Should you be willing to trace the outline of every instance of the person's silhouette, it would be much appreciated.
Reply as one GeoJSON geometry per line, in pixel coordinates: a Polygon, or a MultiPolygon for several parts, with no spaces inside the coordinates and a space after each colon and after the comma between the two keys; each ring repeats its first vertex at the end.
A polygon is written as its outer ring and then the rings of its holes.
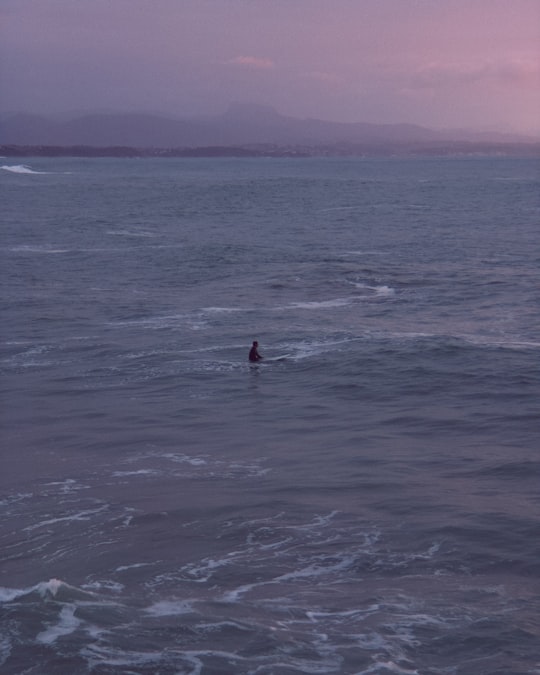
{"type": "Polygon", "coordinates": [[[263,359],[263,357],[259,354],[258,349],[258,343],[257,341],[253,341],[252,346],[249,353],[249,357],[248,357],[250,362],[257,362],[263,359]]]}

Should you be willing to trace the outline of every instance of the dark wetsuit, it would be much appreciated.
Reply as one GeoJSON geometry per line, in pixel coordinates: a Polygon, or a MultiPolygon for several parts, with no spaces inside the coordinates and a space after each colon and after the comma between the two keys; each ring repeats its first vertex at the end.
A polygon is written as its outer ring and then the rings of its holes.
{"type": "Polygon", "coordinates": [[[248,356],[250,362],[255,362],[260,361],[263,357],[258,353],[258,349],[256,345],[253,345],[250,350],[249,354],[249,358],[248,356]]]}

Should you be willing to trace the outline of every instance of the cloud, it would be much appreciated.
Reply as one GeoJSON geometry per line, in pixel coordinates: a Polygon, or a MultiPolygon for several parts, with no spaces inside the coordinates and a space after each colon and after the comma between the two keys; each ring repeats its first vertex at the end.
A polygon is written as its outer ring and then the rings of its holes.
{"type": "Polygon", "coordinates": [[[530,84],[536,87],[540,86],[540,61],[538,58],[534,59],[522,58],[524,59],[516,59],[499,65],[495,73],[498,79],[507,82],[526,86],[530,84]]]}
{"type": "Polygon", "coordinates": [[[418,69],[412,76],[410,83],[411,88],[424,89],[435,89],[465,85],[487,81],[503,84],[511,84],[526,87],[532,86],[537,87],[540,83],[540,64],[537,59],[520,58],[497,62],[469,63],[463,63],[457,62],[444,64],[439,62],[432,62],[418,69]]]}
{"type": "Polygon", "coordinates": [[[270,59],[251,56],[237,56],[225,62],[226,65],[238,66],[260,70],[269,70],[275,68],[275,63],[270,59]]]}

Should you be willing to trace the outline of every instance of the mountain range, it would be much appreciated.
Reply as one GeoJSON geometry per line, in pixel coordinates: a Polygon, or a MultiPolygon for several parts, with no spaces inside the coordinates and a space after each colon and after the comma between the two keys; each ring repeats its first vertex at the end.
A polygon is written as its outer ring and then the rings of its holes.
{"type": "Polygon", "coordinates": [[[463,142],[478,143],[538,143],[538,139],[512,134],[477,132],[466,130],[436,130],[409,124],[336,123],[312,118],[302,119],[281,115],[273,107],[250,104],[232,104],[224,114],[181,119],[154,114],[132,113],[99,113],[74,115],[68,118],[56,118],[24,113],[0,114],[0,145],[35,146],[81,146],[100,147],[121,146],[139,148],[182,148],[268,145],[316,147],[348,144],[371,146],[382,145],[429,144],[463,142]]]}

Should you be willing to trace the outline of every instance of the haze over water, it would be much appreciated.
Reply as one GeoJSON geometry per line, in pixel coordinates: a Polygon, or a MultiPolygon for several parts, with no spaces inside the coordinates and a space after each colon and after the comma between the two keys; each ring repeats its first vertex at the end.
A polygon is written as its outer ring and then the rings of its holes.
{"type": "Polygon", "coordinates": [[[539,424],[539,162],[499,158],[384,160],[308,159],[75,160],[65,159],[1,160],[0,192],[3,214],[1,367],[3,444],[0,478],[0,669],[7,674],[287,674],[305,673],[530,674],[539,671],[539,424]],[[246,356],[254,338],[266,360],[251,367],[246,356]]]}

